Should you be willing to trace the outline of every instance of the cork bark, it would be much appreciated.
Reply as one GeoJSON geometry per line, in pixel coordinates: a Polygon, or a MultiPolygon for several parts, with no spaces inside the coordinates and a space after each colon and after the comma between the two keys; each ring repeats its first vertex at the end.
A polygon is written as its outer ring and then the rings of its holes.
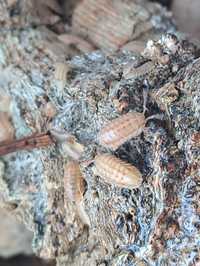
{"type": "Polygon", "coordinates": [[[53,49],[51,45],[56,36],[40,28],[34,28],[27,18],[28,27],[13,30],[13,17],[7,25],[7,19],[10,15],[4,1],[0,7],[5,9],[5,30],[0,37],[0,92],[11,97],[10,118],[17,139],[36,133],[46,132],[50,127],[70,134],[76,137],[77,142],[84,146],[84,152],[80,161],[81,170],[85,180],[84,211],[90,221],[90,227],[85,227],[74,203],[66,200],[64,181],[64,166],[67,161],[67,156],[60,144],[28,151],[22,150],[1,157],[2,170],[0,176],[2,200],[7,207],[11,206],[10,212],[22,221],[34,233],[33,250],[38,256],[48,259],[56,259],[59,266],[74,265],[194,265],[199,258],[198,250],[199,236],[199,175],[200,143],[199,122],[200,112],[199,105],[200,97],[199,76],[200,62],[198,49],[191,43],[168,33],[163,35],[161,29],[159,40],[147,42],[145,50],[141,53],[137,52],[120,50],[114,53],[104,54],[101,50],[74,57],[69,61],[65,61],[65,54],[62,49],[53,49]],[[115,152],[104,148],[99,145],[97,136],[101,128],[109,121],[131,111],[144,112],[144,94],[148,94],[145,116],[160,115],[157,119],[149,120],[141,134],[120,146],[115,152]],[[107,184],[100,176],[95,174],[92,163],[85,163],[93,160],[96,154],[110,153],[138,168],[142,174],[143,182],[138,189],[127,189],[107,184]],[[55,67],[58,62],[68,63],[66,77],[61,80],[55,73],[55,67]],[[53,109],[50,116],[46,110],[49,103],[53,109]]]}

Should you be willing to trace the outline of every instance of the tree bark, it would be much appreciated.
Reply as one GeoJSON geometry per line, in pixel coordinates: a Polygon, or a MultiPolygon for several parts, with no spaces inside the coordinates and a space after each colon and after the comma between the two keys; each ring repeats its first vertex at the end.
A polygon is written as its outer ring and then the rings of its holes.
{"type": "MultiPolygon", "coordinates": [[[[156,41],[149,41],[143,53],[123,51],[108,54],[98,51],[72,58],[67,64],[67,73],[61,79],[54,75],[54,67],[57,62],[64,62],[65,55],[62,49],[53,49],[47,45],[56,35],[44,33],[40,28],[34,29],[30,23],[27,29],[12,29],[12,18],[0,37],[1,41],[0,52],[0,92],[11,97],[10,118],[15,131],[15,138],[19,139],[35,133],[45,132],[50,128],[66,132],[76,137],[77,142],[84,146],[84,152],[80,161],[82,174],[87,184],[84,195],[84,211],[90,221],[89,228],[85,226],[77,212],[77,205],[66,199],[64,183],[64,167],[67,160],[67,155],[61,144],[25,151],[19,151],[1,157],[1,161],[5,166],[5,171],[0,175],[2,187],[6,188],[1,191],[2,197],[7,205],[15,203],[15,207],[11,212],[23,221],[27,227],[34,232],[33,249],[37,255],[47,259],[57,259],[58,266],[71,265],[179,265],[193,265],[198,258],[199,226],[199,173],[200,143],[199,122],[200,112],[199,75],[200,63],[198,50],[193,44],[171,34],[165,34],[156,41]],[[125,143],[114,152],[98,145],[98,133],[107,122],[128,112],[143,112],[145,99],[147,93],[146,117],[160,114],[162,119],[152,119],[146,122],[143,132],[138,136],[125,143]],[[93,172],[93,164],[87,162],[94,159],[95,154],[110,153],[138,168],[142,175],[143,181],[141,186],[136,189],[121,188],[107,183],[93,172]],[[49,117],[45,106],[50,103],[56,112],[53,117],[49,117]]],[[[3,1],[0,8],[4,8],[5,16],[9,17],[8,9],[3,1]]],[[[157,23],[162,23],[160,15],[157,23]]],[[[164,25],[172,25],[170,21],[164,25]]]]}

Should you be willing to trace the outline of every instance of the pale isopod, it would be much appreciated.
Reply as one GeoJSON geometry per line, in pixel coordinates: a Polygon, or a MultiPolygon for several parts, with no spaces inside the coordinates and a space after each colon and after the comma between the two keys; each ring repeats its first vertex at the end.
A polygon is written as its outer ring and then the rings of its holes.
{"type": "Polygon", "coordinates": [[[111,149],[115,150],[124,143],[132,138],[137,136],[140,135],[143,130],[145,126],[146,121],[145,117],[143,113],[135,112],[130,112],[128,113],[123,115],[111,121],[104,127],[102,129],[100,132],[98,137],[100,145],[104,146],[111,149]]]}
{"type": "Polygon", "coordinates": [[[66,82],[67,76],[68,71],[69,73],[70,67],[70,66],[64,63],[58,62],[60,63],[56,63],[55,67],[55,71],[54,76],[56,80],[59,80],[63,82],[66,82]]]}
{"type": "Polygon", "coordinates": [[[105,154],[101,154],[103,155],[97,155],[95,158],[95,173],[104,179],[104,181],[110,184],[114,184],[120,187],[129,188],[131,189],[136,188],[140,186],[142,182],[142,175],[138,169],[130,164],[119,159],[113,155],[105,154]]]}
{"type": "Polygon", "coordinates": [[[122,115],[119,117],[109,122],[106,126],[102,128],[98,136],[99,144],[105,147],[115,150],[127,141],[131,139],[140,135],[144,129],[147,121],[154,118],[161,119],[162,119],[162,115],[158,114],[159,115],[153,115],[147,118],[145,118],[144,113],[134,112],[129,112],[129,113],[122,115]]]}
{"type": "Polygon", "coordinates": [[[81,172],[79,164],[77,161],[72,160],[67,163],[64,168],[64,182],[65,194],[67,199],[75,204],[77,213],[83,224],[90,226],[90,221],[88,216],[84,208],[83,193],[84,195],[84,180],[82,175],[81,172]]]}
{"type": "Polygon", "coordinates": [[[84,187],[84,182],[80,169],[79,163],[73,160],[72,160],[68,162],[67,163],[64,168],[64,180],[65,192],[68,199],[73,202],[78,202],[82,200],[83,199],[84,187]]]}

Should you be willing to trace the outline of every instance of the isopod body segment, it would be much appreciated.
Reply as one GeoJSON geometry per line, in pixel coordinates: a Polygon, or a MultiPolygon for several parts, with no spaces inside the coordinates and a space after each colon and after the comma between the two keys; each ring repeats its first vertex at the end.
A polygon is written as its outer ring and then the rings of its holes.
{"type": "Polygon", "coordinates": [[[103,155],[98,155],[96,156],[94,161],[95,165],[95,174],[99,175],[105,182],[110,184],[114,184],[120,187],[125,188],[133,189],[138,187],[141,185],[142,181],[142,175],[138,169],[130,164],[121,160],[113,155],[107,154],[101,154],[103,155]]]}
{"type": "Polygon", "coordinates": [[[143,113],[135,112],[130,112],[128,113],[123,115],[109,122],[106,126],[102,128],[99,134],[98,138],[100,145],[115,150],[127,141],[134,137],[136,137],[141,134],[145,126],[146,121],[145,117],[143,113]]]}

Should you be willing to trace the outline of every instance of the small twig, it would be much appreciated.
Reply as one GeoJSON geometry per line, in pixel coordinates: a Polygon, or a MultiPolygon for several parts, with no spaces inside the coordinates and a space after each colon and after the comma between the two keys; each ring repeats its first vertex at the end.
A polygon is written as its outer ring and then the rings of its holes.
{"type": "Polygon", "coordinates": [[[47,133],[34,134],[30,136],[17,140],[0,142],[0,156],[4,155],[21,150],[30,150],[35,148],[39,148],[54,144],[56,142],[54,138],[52,136],[50,132],[45,132],[47,133]]]}

